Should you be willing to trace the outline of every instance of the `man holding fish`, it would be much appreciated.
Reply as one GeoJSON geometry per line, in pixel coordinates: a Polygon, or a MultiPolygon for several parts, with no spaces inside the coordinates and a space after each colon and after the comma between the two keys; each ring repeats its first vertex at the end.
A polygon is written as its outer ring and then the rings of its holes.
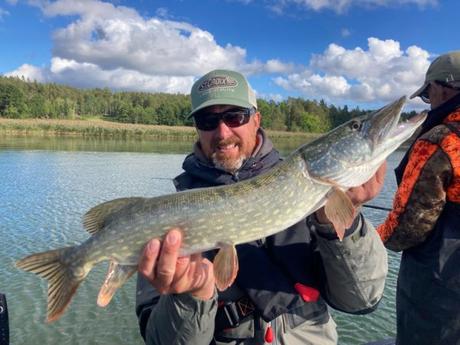
{"type": "MultiPolygon", "coordinates": [[[[136,311],[139,317],[140,330],[147,344],[291,344],[308,344],[325,345],[338,343],[336,326],[328,311],[328,306],[352,314],[372,313],[382,297],[387,269],[386,251],[373,227],[354,209],[376,196],[383,184],[385,165],[381,160],[377,172],[362,186],[349,189],[346,194],[334,188],[327,194],[336,202],[333,207],[321,207],[313,214],[291,226],[286,230],[262,239],[238,245],[236,262],[231,262],[226,265],[239,267],[239,271],[229,268],[230,286],[219,286],[220,277],[216,278],[213,269],[217,259],[214,251],[186,256],[179,255],[184,233],[179,228],[169,231],[163,240],[154,239],[146,245],[139,262],[136,311]],[[337,214],[348,201],[351,214],[337,214]]],[[[185,172],[174,179],[177,191],[199,188],[233,184],[267,172],[282,160],[261,126],[261,115],[258,111],[254,93],[244,76],[237,72],[226,70],[215,70],[205,75],[194,84],[191,92],[193,116],[199,139],[183,164],[185,172]]],[[[359,130],[360,123],[351,123],[351,130],[359,130]]],[[[254,208],[254,204],[241,205],[242,210],[254,208]]],[[[226,232],[225,228],[219,230],[217,222],[215,231],[226,232]]],[[[273,200],[284,196],[270,195],[273,200]]],[[[276,221],[278,209],[272,216],[276,221]]],[[[321,176],[322,182],[330,182],[321,176]]],[[[236,213],[232,216],[236,219],[240,216],[236,213]]]]}
{"type": "Polygon", "coordinates": [[[140,271],[137,298],[137,309],[142,333],[150,344],[268,343],[337,344],[337,334],[327,306],[351,313],[365,313],[374,310],[382,294],[387,267],[386,252],[376,233],[357,211],[360,205],[375,196],[382,186],[386,158],[413,134],[426,118],[426,114],[417,114],[401,122],[400,116],[406,97],[401,98],[376,111],[351,119],[311,142],[304,144],[282,160],[261,128],[254,93],[242,74],[218,69],[206,75],[195,84],[192,90],[192,111],[199,138],[193,153],[186,158],[183,165],[185,172],[175,179],[177,193],[152,197],[127,197],[106,201],[91,208],[83,217],[83,226],[90,236],[82,243],[31,254],[17,261],[17,267],[46,279],[48,284],[47,322],[55,322],[64,314],[79,286],[98,263],[109,260],[108,272],[99,292],[96,304],[107,307],[116,292],[136,271],[140,271]]]}

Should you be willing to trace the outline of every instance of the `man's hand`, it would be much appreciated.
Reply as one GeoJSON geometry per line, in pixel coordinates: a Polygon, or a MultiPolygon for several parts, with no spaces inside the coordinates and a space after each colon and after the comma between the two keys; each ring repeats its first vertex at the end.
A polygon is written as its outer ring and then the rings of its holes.
{"type": "MultiPolygon", "coordinates": [[[[355,207],[358,207],[376,197],[383,187],[385,174],[386,174],[387,163],[385,161],[371,178],[361,186],[350,188],[347,192],[347,194],[350,199],[355,207]]],[[[324,206],[315,213],[317,221],[321,223],[330,223],[324,212],[324,206]]]]}
{"type": "Polygon", "coordinates": [[[387,162],[386,164],[386,160],[379,168],[373,176],[366,182],[362,185],[358,187],[351,188],[346,192],[355,207],[359,207],[363,204],[371,200],[376,197],[383,187],[385,174],[386,174],[387,162]]]}
{"type": "Polygon", "coordinates": [[[179,229],[174,229],[169,231],[162,243],[157,239],[150,240],[146,245],[139,261],[138,269],[156,289],[160,294],[172,294],[189,293],[195,297],[204,300],[209,300],[214,296],[215,282],[212,263],[208,260],[203,258],[200,253],[189,256],[179,257],[179,250],[181,246],[182,239],[182,235],[179,229]]]}

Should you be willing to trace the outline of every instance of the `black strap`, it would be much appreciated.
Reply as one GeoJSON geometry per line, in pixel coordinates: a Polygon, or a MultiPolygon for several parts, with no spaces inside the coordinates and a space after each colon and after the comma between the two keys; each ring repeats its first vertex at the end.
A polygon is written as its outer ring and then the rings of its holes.
{"type": "Polygon", "coordinates": [[[0,345],[9,345],[9,330],[8,315],[8,311],[7,306],[6,297],[4,294],[0,293],[0,345]]]}
{"type": "Polygon", "coordinates": [[[459,137],[460,137],[460,130],[459,126],[455,126],[454,124],[450,123],[446,123],[445,125],[454,133],[459,137]]]}
{"type": "Polygon", "coordinates": [[[250,317],[253,317],[255,311],[255,307],[251,300],[246,296],[245,296],[235,302],[223,302],[218,308],[215,321],[215,329],[217,333],[225,329],[230,328],[238,327],[241,322],[242,321],[250,317]]]}

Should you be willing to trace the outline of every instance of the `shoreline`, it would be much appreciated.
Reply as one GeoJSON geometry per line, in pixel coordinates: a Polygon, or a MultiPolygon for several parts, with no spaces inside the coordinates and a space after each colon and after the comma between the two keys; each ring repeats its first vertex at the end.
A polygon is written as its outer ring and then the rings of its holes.
{"type": "MultiPolygon", "coordinates": [[[[196,140],[196,132],[194,127],[137,124],[113,122],[100,119],[78,119],[74,120],[64,119],[12,119],[0,117],[0,135],[7,136],[39,136],[46,137],[50,136],[111,138],[112,139],[170,139],[190,141],[196,140]]],[[[271,139],[294,140],[311,140],[316,138],[321,134],[315,133],[293,132],[266,130],[271,139]]]]}

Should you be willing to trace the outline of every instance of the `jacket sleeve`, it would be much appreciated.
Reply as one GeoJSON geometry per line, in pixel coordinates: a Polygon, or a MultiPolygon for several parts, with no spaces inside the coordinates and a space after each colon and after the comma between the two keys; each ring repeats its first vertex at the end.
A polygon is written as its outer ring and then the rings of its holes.
{"type": "Polygon", "coordinates": [[[323,275],[321,293],[330,306],[338,310],[349,313],[360,314],[368,313],[374,310],[382,297],[388,268],[387,259],[387,253],[377,233],[371,224],[360,214],[355,220],[351,228],[347,230],[344,239],[340,242],[331,224],[319,224],[315,219],[314,215],[310,216],[307,221],[312,231],[317,234],[317,244],[321,258],[323,275]]]}
{"type": "Polygon", "coordinates": [[[138,318],[140,330],[146,344],[150,345],[175,344],[182,345],[208,344],[212,341],[214,330],[215,315],[217,310],[217,292],[211,300],[203,301],[195,298],[189,294],[179,294],[159,295],[146,279],[138,274],[136,301],[136,311],[138,318]]]}
{"type": "Polygon", "coordinates": [[[387,248],[396,251],[404,250],[424,242],[433,228],[443,209],[446,202],[446,189],[452,176],[452,167],[448,155],[437,145],[427,140],[419,139],[414,146],[412,150],[400,184],[394,198],[393,207],[383,224],[379,226],[377,230],[387,248]]]}

